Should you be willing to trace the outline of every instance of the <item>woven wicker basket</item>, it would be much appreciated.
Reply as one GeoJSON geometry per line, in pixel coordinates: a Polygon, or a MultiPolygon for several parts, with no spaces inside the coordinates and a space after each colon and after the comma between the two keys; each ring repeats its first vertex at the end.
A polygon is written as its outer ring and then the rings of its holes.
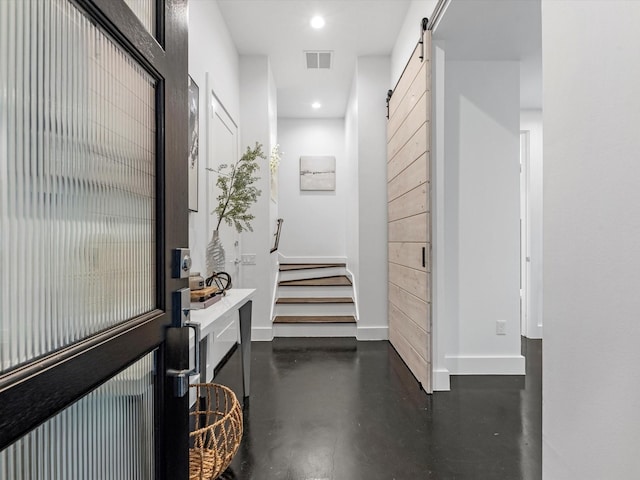
{"type": "Polygon", "coordinates": [[[233,391],[222,385],[211,383],[190,385],[197,390],[196,409],[190,415],[194,416],[195,428],[190,434],[192,445],[189,455],[190,462],[189,473],[189,480],[209,480],[218,478],[228,467],[240,444],[243,432],[243,421],[241,407],[233,391]]]}

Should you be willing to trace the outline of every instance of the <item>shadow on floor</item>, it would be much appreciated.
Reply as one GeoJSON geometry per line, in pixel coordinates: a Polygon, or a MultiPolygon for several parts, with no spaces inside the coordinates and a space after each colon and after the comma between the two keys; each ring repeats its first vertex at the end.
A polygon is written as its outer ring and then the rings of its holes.
{"type": "MultiPolygon", "coordinates": [[[[523,340],[523,352],[527,357],[527,376],[460,376],[451,378],[451,391],[426,395],[388,342],[358,342],[353,339],[282,339],[269,342],[255,342],[252,346],[252,395],[245,411],[245,434],[239,451],[222,479],[259,480],[412,480],[420,479],[457,480],[540,480],[541,474],[541,340],[523,340]]],[[[232,387],[239,395],[242,391],[239,349],[216,376],[215,381],[232,387]]]]}

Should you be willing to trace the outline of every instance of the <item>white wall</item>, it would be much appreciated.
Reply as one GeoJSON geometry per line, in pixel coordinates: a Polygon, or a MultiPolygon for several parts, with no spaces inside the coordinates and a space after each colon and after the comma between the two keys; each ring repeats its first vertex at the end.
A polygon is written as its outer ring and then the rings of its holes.
{"type": "Polygon", "coordinates": [[[396,40],[391,56],[391,72],[389,85],[387,89],[393,89],[400,77],[420,37],[421,22],[424,17],[431,19],[433,11],[437,3],[437,0],[413,0],[410,4],[401,29],[396,40]]]}
{"type": "Polygon", "coordinates": [[[519,283],[519,62],[467,62],[447,61],[446,65],[445,184],[445,240],[447,248],[445,260],[446,321],[450,327],[446,356],[448,369],[453,374],[524,374],[524,359],[520,354],[519,283]],[[499,319],[506,322],[506,335],[496,335],[496,323],[499,319]]]}
{"type": "MultiPolygon", "coordinates": [[[[272,304],[273,269],[271,251],[271,235],[270,212],[271,208],[270,191],[269,166],[268,160],[259,160],[261,167],[257,174],[259,178],[255,185],[263,192],[256,203],[252,206],[251,211],[255,217],[251,223],[254,231],[242,233],[241,246],[242,254],[256,254],[256,265],[243,265],[243,280],[242,287],[258,289],[253,302],[252,327],[252,340],[272,340],[271,308],[272,304]]],[[[263,144],[263,150],[268,158],[276,126],[272,124],[275,118],[273,112],[274,96],[273,80],[268,57],[261,55],[240,57],[240,108],[243,121],[240,127],[241,153],[257,142],[263,144]]]]}
{"type": "Polygon", "coordinates": [[[217,3],[207,0],[189,0],[189,72],[201,89],[201,100],[204,86],[204,72],[208,71],[213,73],[213,89],[221,100],[233,119],[238,122],[240,110],[239,103],[239,58],[236,48],[217,3]]]}
{"type": "MultiPolygon", "coordinates": [[[[268,110],[270,133],[270,139],[269,144],[266,148],[266,152],[269,157],[273,147],[278,144],[277,119],[277,89],[271,68],[269,68],[268,104],[268,110]]],[[[271,196],[270,211],[270,222],[275,232],[275,225],[278,217],[277,186],[276,184],[275,193],[270,191],[271,196]]],[[[277,178],[278,173],[277,172],[273,175],[277,178]]],[[[277,254],[272,257],[277,260],[277,254]]]]}
{"type": "Polygon", "coordinates": [[[287,257],[346,257],[346,212],[349,193],[353,186],[349,181],[345,143],[345,119],[294,119],[280,118],[278,124],[279,142],[283,154],[279,171],[279,214],[284,220],[283,230],[280,242],[279,253],[287,257]],[[336,191],[300,191],[299,168],[300,155],[328,155],[336,157],[336,191]]]}
{"type": "Polygon", "coordinates": [[[205,272],[206,268],[205,252],[212,233],[207,228],[210,213],[206,207],[207,196],[206,187],[206,160],[207,110],[206,72],[210,72],[212,87],[221,102],[229,112],[235,122],[239,124],[239,58],[226,25],[216,2],[211,2],[204,0],[191,0],[189,4],[189,73],[199,87],[200,103],[200,130],[198,212],[189,212],[189,241],[193,263],[192,272],[205,272]]]}
{"type": "MultiPolygon", "coordinates": [[[[277,117],[277,88],[271,68],[269,68],[268,107],[270,138],[267,154],[269,157],[273,148],[278,144],[277,117]]],[[[270,184],[269,221],[269,235],[269,250],[273,247],[275,239],[273,235],[276,230],[277,219],[279,218],[278,197],[277,171],[273,174],[276,180],[276,185],[270,184]]],[[[273,311],[277,287],[279,264],[278,259],[279,259],[277,251],[270,254],[270,280],[269,293],[271,298],[270,303],[270,311],[269,318],[273,318],[273,311]]]]}
{"type": "MultiPolygon", "coordinates": [[[[347,196],[346,215],[346,244],[347,268],[353,278],[356,304],[358,308],[359,292],[359,209],[358,178],[358,126],[359,122],[357,88],[357,75],[354,76],[345,116],[345,145],[347,161],[347,176],[350,186],[347,196]]],[[[357,314],[359,318],[359,309],[357,314]]]]}
{"type": "Polygon", "coordinates": [[[544,194],[544,297],[543,408],[543,476],[544,480],[583,479],[617,480],[638,478],[640,470],[640,422],[638,366],[640,362],[639,286],[640,281],[640,169],[637,156],[640,151],[640,65],[638,61],[640,12],[640,2],[606,0],[582,2],[544,0],[542,14],[543,27],[544,194]]]}
{"type": "Polygon", "coordinates": [[[432,193],[431,197],[432,231],[432,341],[433,387],[434,391],[450,391],[450,373],[448,369],[446,356],[449,344],[450,326],[447,317],[447,292],[445,264],[448,247],[445,238],[446,228],[445,205],[445,155],[446,79],[445,73],[446,59],[444,47],[439,41],[433,40],[431,83],[432,89],[431,176],[431,183],[432,193]]]}
{"type": "Polygon", "coordinates": [[[543,263],[543,247],[542,243],[543,233],[543,219],[542,215],[543,199],[543,131],[542,110],[522,110],[520,114],[520,130],[529,132],[529,190],[528,194],[529,210],[529,238],[528,255],[530,259],[529,266],[529,309],[527,323],[527,331],[522,333],[529,338],[542,338],[543,317],[542,313],[543,299],[542,295],[543,263]]]}
{"type": "Polygon", "coordinates": [[[358,256],[358,297],[359,307],[358,338],[362,340],[375,340],[388,338],[387,299],[388,295],[388,283],[387,198],[386,194],[387,184],[386,108],[385,97],[389,82],[390,60],[389,56],[362,56],[357,59],[356,76],[357,107],[358,203],[358,256]]]}

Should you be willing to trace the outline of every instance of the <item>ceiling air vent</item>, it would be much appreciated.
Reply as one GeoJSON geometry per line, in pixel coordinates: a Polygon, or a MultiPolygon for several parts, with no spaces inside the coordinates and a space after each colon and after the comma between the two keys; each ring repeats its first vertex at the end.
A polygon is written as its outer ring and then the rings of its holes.
{"type": "Polygon", "coordinates": [[[307,69],[330,69],[332,61],[332,51],[305,51],[307,69]]]}

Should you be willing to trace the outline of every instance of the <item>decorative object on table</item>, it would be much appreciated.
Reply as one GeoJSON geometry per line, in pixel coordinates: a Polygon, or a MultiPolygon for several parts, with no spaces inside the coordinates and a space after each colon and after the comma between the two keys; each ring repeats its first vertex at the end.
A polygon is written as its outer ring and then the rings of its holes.
{"type": "Polygon", "coordinates": [[[192,272],[189,276],[189,287],[192,291],[197,290],[204,288],[205,284],[205,279],[201,276],[199,272],[192,272]]]}
{"type": "Polygon", "coordinates": [[[212,234],[212,238],[207,247],[206,253],[207,273],[212,274],[219,271],[223,271],[226,267],[225,251],[219,236],[219,231],[216,227],[212,234]]]}
{"type": "Polygon", "coordinates": [[[300,190],[305,191],[335,191],[336,185],[336,161],[334,156],[300,156],[300,190]]]}
{"type": "Polygon", "coordinates": [[[211,214],[216,214],[218,221],[212,234],[212,238],[207,248],[206,256],[207,262],[207,276],[225,270],[225,254],[219,235],[219,229],[222,222],[234,227],[239,234],[245,231],[253,231],[250,222],[254,219],[254,215],[248,212],[250,208],[256,201],[262,192],[253,184],[259,179],[255,174],[259,169],[258,158],[267,159],[262,150],[262,145],[256,142],[254,148],[247,147],[246,152],[233,165],[221,164],[217,170],[207,168],[207,170],[218,174],[216,185],[220,192],[217,197],[218,205],[211,214]]]}
{"type": "Polygon", "coordinates": [[[218,302],[225,293],[216,286],[212,286],[208,287],[204,286],[199,289],[192,289],[190,293],[191,310],[204,309],[218,302]]]}
{"type": "Polygon", "coordinates": [[[279,244],[280,235],[282,226],[284,220],[280,217],[277,221],[276,231],[274,235],[274,246],[271,248],[270,253],[277,251],[279,244]]]}
{"type": "Polygon", "coordinates": [[[279,150],[280,146],[277,143],[272,149],[269,158],[270,180],[270,192],[271,200],[277,203],[278,199],[278,169],[281,159],[283,153],[279,150]]]}
{"type": "Polygon", "coordinates": [[[190,434],[193,446],[189,452],[189,480],[217,479],[228,467],[237,451],[242,439],[243,429],[243,420],[241,407],[233,391],[222,385],[211,383],[190,385],[196,389],[196,407],[190,414],[194,420],[195,428],[190,434]]]}
{"type": "Polygon", "coordinates": [[[219,272],[212,274],[205,282],[207,287],[215,287],[219,290],[222,295],[225,295],[227,290],[231,288],[232,286],[231,276],[225,272],[219,272]]]}
{"type": "Polygon", "coordinates": [[[220,301],[223,295],[215,295],[205,300],[197,302],[191,302],[190,305],[191,310],[200,310],[205,309],[215,304],[220,301]]]}
{"type": "Polygon", "coordinates": [[[188,83],[189,122],[188,120],[189,138],[188,175],[189,190],[188,201],[188,206],[189,210],[198,212],[198,172],[199,150],[199,90],[198,86],[189,75],[188,83]]]}
{"type": "Polygon", "coordinates": [[[213,285],[214,286],[204,287],[200,289],[190,291],[190,296],[191,302],[202,302],[222,293],[222,292],[217,286],[213,285]]]}

